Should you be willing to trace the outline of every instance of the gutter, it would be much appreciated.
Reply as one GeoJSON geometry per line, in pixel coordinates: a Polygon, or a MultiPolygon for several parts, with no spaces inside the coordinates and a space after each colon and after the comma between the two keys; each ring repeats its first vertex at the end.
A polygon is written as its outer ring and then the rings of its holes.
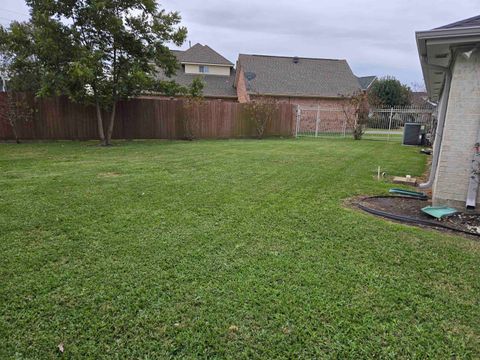
{"type": "Polygon", "coordinates": [[[227,67],[231,68],[235,65],[233,63],[227,64],[219,64],[204,62],[196,62],[182,61],[178,61],[183,65],[207,65],[212,66],[227,67]]]}
{"type": "Polygon", "coordinates": [[[336,100],[347,100],[354,94],[342,96],[329,96],[307,95],[296,95],[280,94],[264,93],[260,93],[249,91],[248,94],[254,96],[265,96],[272,97],[293,98],[304,98],[315,99],[336,100]]]}

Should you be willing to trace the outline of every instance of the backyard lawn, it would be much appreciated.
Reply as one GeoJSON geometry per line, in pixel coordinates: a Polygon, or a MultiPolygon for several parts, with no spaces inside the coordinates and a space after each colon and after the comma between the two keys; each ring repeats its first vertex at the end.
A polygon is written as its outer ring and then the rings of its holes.
{"type": "Polygon", "coordinates": [[[361,194],[385,194],[391,184],[374,180],[378,164],[390,174],[421,175],[427,158],[415,148],[381,142],[320,139],[316,140],[249,140],[181,142],[151,141],[119,142],[112,148],[97,147],[95,142],[75,142],[0,144],[0,358],[39,359],[61,356],[59,344],[65,358],[264,358],[480,358],[480,241],[388,222],[343,206],[344,199],[361,194]]]}

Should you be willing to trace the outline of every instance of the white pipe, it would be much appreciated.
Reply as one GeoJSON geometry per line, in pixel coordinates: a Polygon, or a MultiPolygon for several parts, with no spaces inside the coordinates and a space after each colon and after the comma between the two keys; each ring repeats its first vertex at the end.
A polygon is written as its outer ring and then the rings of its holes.
{"type": "MultiPolygon", "coordinates": [[[[472,210],[476,208],[476,200],[478,192],[479,182],[478,166],[479,162],[478,158],[480,155],[476,150],[473,156],[472,161],[472,170],[471,168],[472,173],[469,177],[469,183],[467,193],[466,204],[466,208],[472,210]]],[[[480,127],[477,133],[477,142],[475,145],[478,149],[478,145],[480,142],[480,127]]]]}
{"type": "Polygon", "coordinates": [[[445,80],[445,84],[439,107],[437,128],[436,131],[432,163],[429,178],[427,182],[419,184],[419,188],[424,189],[431,188],[433,185],[438,164],[443,134],[450,90],[452,73],[450,69],[445,69],[446,76],[445,80]]]}
{"type": "MultiPolygon", "coordinates": [[[[477,134],[475,146],[475,151],[472,157],[471,166],[471,173],[469,177],[469,183],[467,192],[466,205],[466,209],[472,210],[476,208],[476,202],[478,193],[479,183],[479,173],[478,173],[480,161],[479,157],[480,157],[479,147],[480,141],[480,126],[477,130],[477,134]]],[[[463,54],[468,60],[476,48],[468,52],[464,52],[463,54]]]]}

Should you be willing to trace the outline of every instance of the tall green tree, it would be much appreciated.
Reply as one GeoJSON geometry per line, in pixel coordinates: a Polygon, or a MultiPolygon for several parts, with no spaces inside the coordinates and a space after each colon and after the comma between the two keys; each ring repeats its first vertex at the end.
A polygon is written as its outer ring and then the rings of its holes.
{"type": "Polygon", "coordinates": [[[410,105],[411,101],[411,90],[408,86],[403,84],[398,80],[393,77],[388,76],[375,81],[368,92],[369,96],[370,103],[380,106],[385,106],[389,107],[402,106],[410,105]]]}
{"type": "MultiPolygon", "coordinates": [[[[135,97],[147,90],[162,90],[162,83],[168,90],[172,87],[170,82],[160,82],[156,80],[158,72],[162,71],[168,76],[174,74],[178,67],[175,56],[167,46],[168,42],[179,46],[184,42],[187,32],[185,28],[179,25],[181,18],[177,12],[168,12],[158,7],[155,0],[26,0],[27,5],[31,8],[31,19],[21,32],[22,36],[30,40],[26,52],[30,52],[28,58],[37,66],[38,78],[38,96],[66,94],[73,101],[95,105],[99,136],[103,145],[110,145],[115,122],[116,107],[119,100],[135,97]],[[102,110],[107,110],[110,115],[109,119],[104,122],[102,110]]],[[[12,42],[14,30],[11,25],[9,31],[1,30],[0,35],[12,42]]],[[[19,50],[14,48],[10,65],[20,63],[19,50]]]]}
{"type": "Polygon", "coordinates": [[[37,92],[40,86],[40,81],[41,67],[35,55],[34,42],[34,30],[31,23],[22,23],[13,21],[7,29],[0,26],[0,74],[8,75],[8,90],[16,92],[37,92]]]}

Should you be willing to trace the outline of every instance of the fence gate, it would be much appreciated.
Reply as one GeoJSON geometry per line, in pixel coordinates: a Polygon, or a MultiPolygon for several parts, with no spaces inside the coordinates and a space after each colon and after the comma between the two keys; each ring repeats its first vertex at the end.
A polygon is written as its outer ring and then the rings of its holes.
{"type": "Polygon", "coordinates": [[[296,137],[344,137],[348,136],[351,132],[347,115],[343,109],[335,108],[326,108],[319,106],[297,106],[296,121],[296,137]]]}
{"type": "MultiPolygon", "coordinates": [[[[411,106],[387,108],[371,108],[366,124],[363,124],[363,139],[390,141],[396,141],[401,142],[403,137],[403,131],[405,123],[417,123],[422,125],[422,132],[425,136],[427,143],[433,143],[436,124],[436,110],[434,106],[427,104],[423,107],[411,106]]],[[[344,138],[352,136],[352,132],[357,120],[353,109],[327,108],[323,108],[320,106],[297,106],[296,119],[296,137],[333,137],[344,138]]]]}

